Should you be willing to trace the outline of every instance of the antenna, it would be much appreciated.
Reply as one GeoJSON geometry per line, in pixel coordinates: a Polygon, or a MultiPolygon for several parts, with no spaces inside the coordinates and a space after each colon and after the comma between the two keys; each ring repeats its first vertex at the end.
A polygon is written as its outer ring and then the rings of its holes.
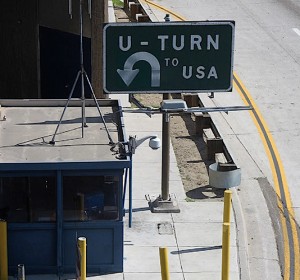
{"type": "MultiPolygon", "coordinates": [[[[95,96],[93,88],[86,72],[84,68],[84,63],[83,40],[83,4],[84,0],[78,0],[80,5],[80,10],[79,14],[80,18],[80,69],[77,74],[67,101],[61,116],[59,122],[53,135],[52,139],[49,144],[55,145],[55,138],[57,134],[59,128],[62,122],[62,120],[74,92],[75,87],[80,77],[81,79],[81,95],[82,107],[81,105],[82,111],[82,139],[84,136],[84,127],[87,127],[86,119],[85,114],[85,95],[84,82],[84,78],[86,79],[92,94],[92,97],[95,103],[100,116],[103,123],[109,139],[109,145],[114,143],[111,137],[109,132],[105,121],[101,112],[100,107],[95,96]]],[[[68,12],[71,19],[73,18],[72,0],[68,0],[68,12]]],[[[91,0],[88,0],[88,12],[90,19],[92,14],[92,8],[91,10],[92,5],[91,0]]]]}

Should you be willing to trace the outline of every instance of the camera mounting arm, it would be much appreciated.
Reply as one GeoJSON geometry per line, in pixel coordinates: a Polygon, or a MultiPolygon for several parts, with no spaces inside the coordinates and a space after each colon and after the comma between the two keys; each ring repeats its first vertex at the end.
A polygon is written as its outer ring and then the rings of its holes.
{"type": "Polygon", "coordinates": [[[160,148],[160,139],[156,136],[158,135],[149,135],[137,140],[136,137],[137,136],[129,136],[128,145],[129,151],[131,154],[135,154],[135,151],[138,146],[139,146],[148,139],[150,139],[149,144],[149,145],[152,149],[156,149],[160,148]]]}

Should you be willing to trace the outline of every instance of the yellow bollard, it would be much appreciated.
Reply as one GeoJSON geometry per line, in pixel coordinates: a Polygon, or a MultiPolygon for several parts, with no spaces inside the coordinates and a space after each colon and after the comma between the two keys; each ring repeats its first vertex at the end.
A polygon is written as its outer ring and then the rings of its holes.
{"type": "Polygon", "coordinates": [[[224,193],[224,204],[223,219],[223,223],[230,223],[230,219],[231,205],[232,191],[228,190],[227,189],[224,193]]]}
{"type": "Polygon", "coordinates": [[[232,191],[228,190],[227,189],[224,193],[224,200],[223,221],[223,225],[222,246],[222,280],[229,280],[230,268],[230,225],[231,209],[231,205],[232,191]]]}
{"type": "Polygon", "coordinates": [[[78,279],[82,280],[86,280],[86,238],[84,237],[79,237],[78,239],[78,243],[80,263],[80,270],[79,274],[80,278],[78,279]]]}
{"type": "Polygon", "coordinates": [[[162,280],[170,280],[170,276],[168,260],[168,249],[165,247],[160,247],[159,250],[160,257],[161,273],[162,280]]]}
{"type": "Polygon", "coordinates": [[[3,280],[8,280],[8,264],[7,245],[7,225],[6,221],[0,220],[0,279],[3,280]]]}
{"type": "Polygon", "coordinates": [[[230,223],[223,223],[223,228],[222,247],[222,280],[229,280],[230,278],[230,223]]]}

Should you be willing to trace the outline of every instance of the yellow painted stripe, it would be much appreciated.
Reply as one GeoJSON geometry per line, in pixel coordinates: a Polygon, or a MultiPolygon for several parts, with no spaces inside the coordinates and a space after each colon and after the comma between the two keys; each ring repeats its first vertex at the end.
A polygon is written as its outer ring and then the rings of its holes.
{"type": "Polygon", "coordinates": [[[158,4],[148,0],[141,0],[141,2],[145,2],[150,5],[154,6],[159,9],[172,15],[178,19],[182,21],[186,21],[184,17],[181,16],[176,13],[173,13],[175,12],[169,10],[162,6],[158,4]]]}
{"type": "Polygon", "coordinates": [[[289,240],[287,227],[286,220],[283,213],[283,206],[280,199],[278,197],[277,202],[278,206],[280,209],[280,219],[282,227],[283,240],[284,244],[283,243],[284,249],[284,268],[283,275],[285,280],[291,279],[290,278],[290,269],[289,265],[291,261],[290,259],[290,255],[289,240]]]}
{"type": "MultiPolygon", "coordinates": [[[[234,73],[234,77],[239,83],[251,103],[250,105],[246,99],[234,80],[234,86],[244,102],[247,106],[251,105],[254,109],[257,115],[257,119],[252,111],[250,113],[253,121],[256,126],[259,133],[268,157],[272,172],[276,193],[278,196],[278,206],[280,210],[280,214],[283,234],[284,244],[284,279],[290,279],[290,255],[289,238],[287,222],[287,217],[284,216],[284,207],[282,203],[282,197],[279,184],[279,180],[271,152],[267,143],[267,140],[258,122],[259,121],[266,132],[277,162],[279,167],[280,172],[286,207],[288,211],[289,219],[291,226],[293,243],[294,259],[294,279],[300,279],[300,249],[296,223],[289,190],[283,165],[274,140],[262,115],[248,90],[247,90],[236,73],[234,73]]],[[[160,5],[148,0],[141,0],[151,5],[152,5],[174,16],[179,20],[186,21],[185,18],[160,5]]]]}

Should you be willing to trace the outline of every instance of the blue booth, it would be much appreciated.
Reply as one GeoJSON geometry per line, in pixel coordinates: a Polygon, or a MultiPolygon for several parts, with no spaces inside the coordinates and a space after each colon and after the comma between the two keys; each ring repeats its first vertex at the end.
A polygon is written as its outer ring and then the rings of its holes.
{"type": "Polygon", "coordinates": [[[106,130],[92,101],[86,102],[86,117],[87,127],[81,128],[81,101],[71,101],[58,131],[55,144],[50,143],[64,105],[65,101],[51,100],[1,100],[0,145],[0,219],[6,220],[8,225],[8,262],[10,275],[16,275],[18,264],[25,264],[26,274],[54,273],[60,275],[67,273],[75,273],[76,265],[77,238],[83,236],[87,241],[87,273],[122,272],[123,266],[123,190],[126,183],[125,172],[130,166],[130,159],[120,150],[113,149],[107,136],[108,132],[114,143],[124,142],[125,137],[123,120],[117,100],[102,100],[98,101],[107,125],[106,130]]]}

